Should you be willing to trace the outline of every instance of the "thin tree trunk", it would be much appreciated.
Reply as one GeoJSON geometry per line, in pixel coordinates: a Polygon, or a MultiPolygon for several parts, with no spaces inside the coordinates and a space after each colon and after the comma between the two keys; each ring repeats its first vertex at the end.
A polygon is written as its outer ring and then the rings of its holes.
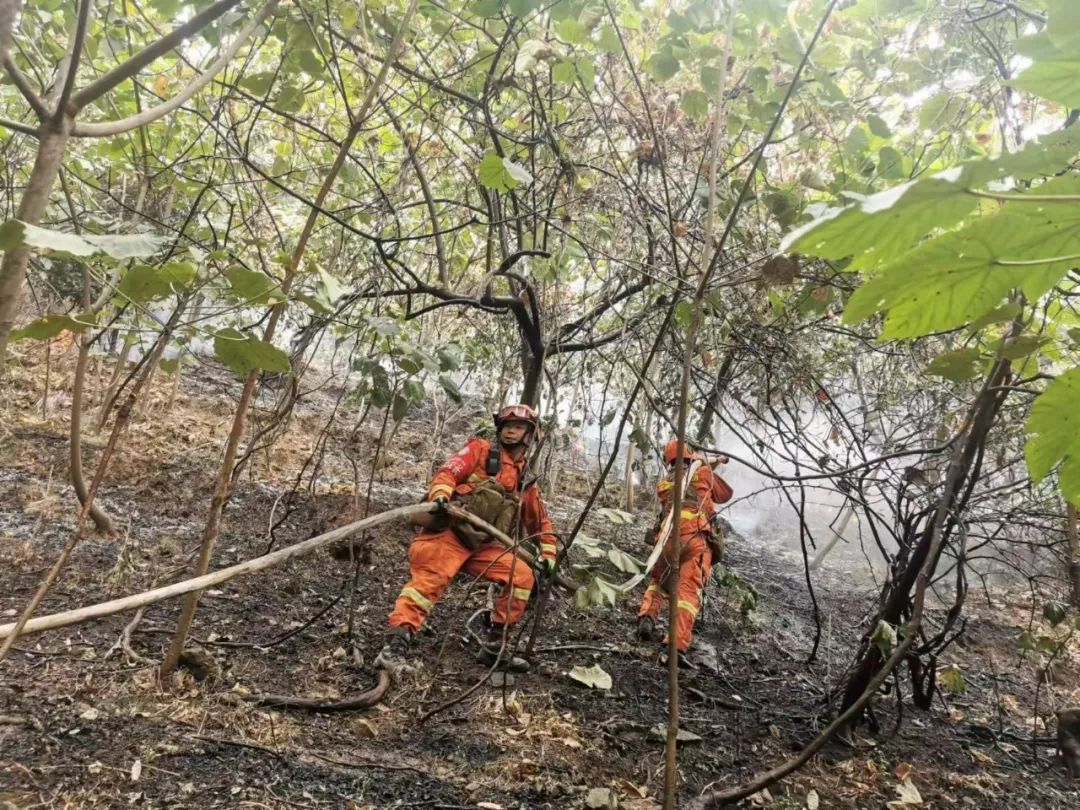
{"type": "MultiPolygon", "coordinates": [[[[31,225],[38,225],[50,198],[52,189],[58,175],[72,123],[71,118],[63,118],[56,127],[48,124],[43,125],[40,132],[36,157],[26,188],[16,213],[16,219],[31,225]]],[[[4,371],[7,358],[7,345],[19,305],[30,252],[27,246],[23,245],[5,252],[0,267],[0,374],[4,371]]]]}
{"type": "Polygon", "coordinates": [[[116,396],[120,381],[121,374],[126,366],[131,352],[134,338],[134,330],[129,330],[127,334],[122,338],[123,342],[121,352],[115,365],[103,397],[95,427],[95,433],[100,433],[106,422],[113,402],[116,396]]]}
{"type": "Polygon", "coordinates": [[[624,492],[624,510],[631,513],[634,509],[634,478],[633,465],[635,454],[635,443],[633,437],[633,430],[637,430],[636,425],[632,425],[632,430],[631,435],[628,439],[625,463],[624,492]]]}
{"type": "MultiPolygon", "coordinates": [[[[73,383],[70,424],[70,474],[73,486],[80,504],[85,507],[88,500],[88,489],[85,481],[81,450],[81,434],[83,401],[86,372],[89,356],[90,340],[88,336],[79,339],[79,351],[73,383]]],[[[90,515],[98,531],[111,536],[115,530],[112,520],[97,504],[91,504],[90,515]]]]}
{"type": "MultiPolygon", "coordinates": [[[[370,110],[402,43],[409,22],[420,1],[412,0],[398,25],[398,30],[388,50],[380,71],[368,87],[364,100],[314,200],[315,205],[309,213],[281,285],[282,296],[286,299],[299,270],[320,211],[370,110]]],[[[219,531],[221,519],[249,408],[259,374],[256,368],[247,374],[224,452],[206,526],[203,533],[194,576],[204,575],[207,571],[219,531]]],[[[185,597],[175,633],[161,665],[160,674],[165,677],[176,668],[192,624],[199,597],[198,590],[185,597]]],[[[284,310],[284,302],[272,307],[262,340],[271,342],[284,310]]]]}
{"type": "Polygon", "coordinates": [[[1071,593],[1072,603],[1074,607],[1080,608],[1080,532],[1078,532],[1078,516],[1077,509],[1072,503],[1067,503],[1066,527],[1068,540],[1069,566],[1069,573],[1071,584],[1071,593]]]}

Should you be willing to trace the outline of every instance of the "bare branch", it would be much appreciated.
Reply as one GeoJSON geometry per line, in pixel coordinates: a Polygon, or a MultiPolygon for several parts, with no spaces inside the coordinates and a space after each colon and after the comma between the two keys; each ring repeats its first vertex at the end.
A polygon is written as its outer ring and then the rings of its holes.
{"type": "Polygon", "coordinates": [[[71,134],[78,137],[98,137],[115,135],[147,125],[180,107],[210,82],[234,57],[242,45],[246,42],[257,27],[262,24],[277,6],[278,0],[267,0],[257,14],[237,36],[231,45],[203,72],[172,98],[156,106],[119,120],[110,122],[76,124],[71,134]]]}
{"type": "Polygon", "coordinates": [[[38,118],[43,121],[48,118],[49,112],[44,102],[34,91],[30,86],[26,77],[19,69],[8,52],[3,54],[2,65],[11,78],[13,83],[33,109],[38,118]]]}
{"type": "Polygon", "coordinates": [[[136,74],[157,59],[175,48],[186,39],[194,35],[240,2],[240,0],[221,0],[196,15],[190,20],[141,50],[126,61],[77,92],[71,98],[71,104],[75,110],[81,109],[136,74]]]}

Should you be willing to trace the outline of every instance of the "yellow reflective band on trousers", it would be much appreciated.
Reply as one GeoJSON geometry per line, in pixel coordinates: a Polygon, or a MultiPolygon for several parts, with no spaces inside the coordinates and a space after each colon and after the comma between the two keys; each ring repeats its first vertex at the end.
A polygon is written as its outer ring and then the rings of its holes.
{"type": "Polygon", "coordinates": [[[514,588],[513,593],[513,598],[525,601],[529,599],[531,593],[530,589],[518,588],[514,588]]]}
{"type": "Polygon", "coordinates": [[[678,600],[677,605],[678,609],[685,610],[696,618],[698,612],[698,608],[690,602],[685,600],[678,600]]]}
{"type": "Polygon", "coordinates": [[[430,611],[432,607],[432,602],[417,590],[411,587],[406,587],[401,591],[400,596],[408,599],[413,602],[426,612],[430,611]]]}
{"type": "Polygon", "coordinates": [[[700,511],[696,510],[683,509],[680,513],[681,519],[694,519],[698,518],[702,516],[700,511]]]}

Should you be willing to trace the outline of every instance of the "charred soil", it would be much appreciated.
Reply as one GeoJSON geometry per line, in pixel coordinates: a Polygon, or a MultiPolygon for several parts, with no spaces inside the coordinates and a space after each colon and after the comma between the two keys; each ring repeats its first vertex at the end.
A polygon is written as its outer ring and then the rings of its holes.
{"type": "MultiPolygon", "coordinates": [[[[321,553],[209,590],[201,600],[193,639],[217,664],[211,677],[198,682],[187,670],[161,685],[154,674],[179,610],[175,601],[152,605],[135,628],[127,651],[119,643],[130,614],[23,638],[0,668],[0,804],[15,807],[201,807],[498,808],[653,807],[662,780],[663,742],[654,729],[666,722],[666,675],[658,647],[632,641],[639,592],[611,607],[580,611],[562,594],[549,601],[531,673],[490,681],[461,701],[452,702],[486,673],[459,643],[465,619],[485,601],[484,587],[454,583],[415,646],[424,671],[394,686],[384,704],[357,714],[321,714],[256,708],[244,698],[256,691],[338,698],[370,689],[387,613],[407,574],[408,527],[400,524],[353,544],[360,569],[354,594],[349,555],[321,553]],[[612,675],[611,689],[590,689],[567,676],[572,667],[595,664],[612,675]]],[[[1047,687],[1015,643],[1027,626],[1031,600],[997,598],[971,601],[966,635],[948,651],[966,676],[963,694],[938,694],[930,710],[899,709],[894,691],[876,701],[877,734],[863,727],[830,747],[801,772],[748,802],[762,807],[918,807],[907,783],[925,807],[1060,808],[1080,806],[1078,795],[1053,757],[1047,687]]],[[[829,690],[841,680],[872,603],[872,593],[823,574],[815,577],[822,618],[817,656],[808,663],[816,632],[801,566],[750,539],[731,538],[726,564],[758,591],[758,607],[744,617],[733,593],[712,585],[697,638],[715,657],[684,679],[680,795],[686,804],[712,782],[729,786],[791,754],[827,724],[829,690]]],[[[129,432],[100,496],[120,528],[119,536],[84,538],[38,615],[93,603],[184,578],[197,545],[232,404],[225,373],[206,368],[166,413],[167,379],[129,432]]],[[[354,481],[365,490],[381,420],[372,414],[354,442],[358,479],[347,460],[345,436],[320,437],[338,392],[327,390],[305,400],[272,453],[254,456],[228,505],[213,567],[224,566],[309,537],[355,517],[354,481]]],[[[74,527],[75,508],[66,467],[70,356],[54,367],[48,415],[41,418],[43,368],[29,362],[13,370],[0,425],[0,614],[12,622],[74,527]]],[[[435,438],[416,417],[405,420],[376,471],[371,513],[417,500],[433,463],[453,451],[476,421],[464,410],[435,438]]],[[[1057,701],[1080,702],[1080,679],[1071,653],[1061,657],[1052,675],[1057,701]]],[[[587,530],[641,557],[640,534],[590,516],[587,530]]],[[[558,528],[566,528],[583,504],[568,487],[548,497],[558,528]]],[[[92,471],[101,442],[88,435],[85,464],[92,471]]]]}

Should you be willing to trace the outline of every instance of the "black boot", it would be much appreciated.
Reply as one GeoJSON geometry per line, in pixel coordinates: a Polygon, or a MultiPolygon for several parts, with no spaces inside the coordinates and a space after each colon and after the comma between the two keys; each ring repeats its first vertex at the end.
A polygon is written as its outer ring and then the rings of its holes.
{"type": "Polygon", "coordinates": [[[636,636],[638,640],[647,643],[656,640],[656,630],[655,621],[650,615],[639,618],[636,631],[636,636]]]}
{"type": "Polygon", "coordinates": [[[492,621],[489,613],[482,613],[476,621],[470,620],[467,629],[475,643],[474,655],[477,661],[486,666],[493,666],[498,662],[499,671],[526,672],[530,669],[529,663],[523,658],[513,655],[510,649],[510,638],[506,626],[492,621]],[[506,648],[503,647],[504,633],[506,637],[506,648]]]}

